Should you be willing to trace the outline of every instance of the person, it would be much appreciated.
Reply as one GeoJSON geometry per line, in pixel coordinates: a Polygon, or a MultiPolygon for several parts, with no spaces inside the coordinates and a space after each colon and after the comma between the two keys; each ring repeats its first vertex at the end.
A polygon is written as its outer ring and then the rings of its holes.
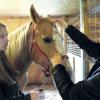
{"type": "Polygon", "coordinates": [[[7,59],[5,51],[6,51],[8,43],[8,39],[7,38],[8,32],[5,25],[1,23],[0,24],[0,100],[22,100],[22,99],[26,100],[30,100],[30,96],[29,94],[25,95],[19,90],[19,86],[16,79],[16,73],[13,73],[12,67],[8,59],[7,59]]]}
{"type": "MultiPolygon", "coordinates": [[[[55,80],[56,86],[57,87],[60,94],[63,100],[100,100],[100,43],[96,43],[91,40],[84,34],[78,30],[78,29],[71,25],[68,25],[67,22],[66,23],[63,19],[57,18],[59,19],[55,19],[55,23],[56,23],[62,26],[65,30],[66,34],[68,34],[73,41],[90,56],[96,59],[97,59],[97,60],[94,65],[85,79],[76,83],[73,83],[67,71],[66,70],[64,64],[63,66],[63,62],[60,54],[55,54],[51,59],[51,60],[53,67],[53,75],[55,80]]],[[[78,67],[80,67],[79,65],[78,67]]]]}
{"type": "Polygon", "coordinates": [[[72,80],[74,81],[72,77],[73,77],[72,74],[73,74],[72,71],[73,73],[72,69],[69,59],[69,58],[66,54],[62,54],[61,56],[63,65],[65,66],[65,68],[67,71],[72,80]]]}

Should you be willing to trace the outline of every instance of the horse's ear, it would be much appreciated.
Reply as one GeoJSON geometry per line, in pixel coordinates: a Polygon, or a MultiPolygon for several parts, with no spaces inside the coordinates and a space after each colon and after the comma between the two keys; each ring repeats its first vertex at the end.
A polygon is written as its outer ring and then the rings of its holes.
{"type": "Polygon", "coordinates": [[[34,21],[36,24],[38,22],[40,18],[39,17],[39,16],[34,7],[32,3],[30,10],[32,21],[34,21]]]}

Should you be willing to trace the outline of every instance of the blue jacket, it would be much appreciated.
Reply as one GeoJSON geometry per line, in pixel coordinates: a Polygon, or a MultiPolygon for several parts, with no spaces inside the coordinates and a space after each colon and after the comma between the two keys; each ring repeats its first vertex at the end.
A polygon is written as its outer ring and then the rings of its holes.
{"type": "Polygon", "coordinates": [[[66,71],[64,66],[60,64],[56,65],[54,70],[53,73],[56,85],[62,98],[64,99],[62,100],[100,100],[100,44],[94,42],[89,39],[88,38],[88,37],[83,34],[77,29],[71,25],[66,29],[65,30],[66,32],[76,44],[78,44],[80,48],[84,50],[88,55],[95,58],[96,59],[97,59],[96,63],[94,65],[88,75],[86,79],[75,84],[72,81],[67,71],[66,71]]]}

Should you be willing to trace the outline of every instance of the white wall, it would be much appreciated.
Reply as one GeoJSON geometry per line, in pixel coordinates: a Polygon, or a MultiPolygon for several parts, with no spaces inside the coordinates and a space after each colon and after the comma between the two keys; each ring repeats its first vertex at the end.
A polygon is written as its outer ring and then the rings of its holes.
{"type": "Polygon", "coordinates": [[[82,58],[69,53],[67,55],[69,56],[69,60],[74,71],[75,71],[74,75],[75,77],[75,83],[79,81],[83,80],[83,71],[82,58]]]}

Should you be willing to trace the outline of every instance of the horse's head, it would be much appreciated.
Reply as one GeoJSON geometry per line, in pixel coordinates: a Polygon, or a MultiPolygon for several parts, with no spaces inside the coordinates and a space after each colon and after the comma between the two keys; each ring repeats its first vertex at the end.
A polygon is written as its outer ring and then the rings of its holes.
{"type": "Polygon", "coordinates": [[[47,17],[43,18],[39,16],[33,6],[31,6],[31,16],[32,20],[31,29],[32,27],[31,32],[32,30],[30,45],[30,53],[32,58],[33,56],[33,60],[37,63],[40,64],[44,67],[46,65],[48,65],[48,61],[46,61],[56,53],[59,52],[59,51],[62,47],[59,49],[57,45],[59,45],[59,43],[57,44],[58,37],[59,38],[61,38],[57,36],[59,36],[58,30],[57,32],[54,22],[51,19],[47,17]]]}

